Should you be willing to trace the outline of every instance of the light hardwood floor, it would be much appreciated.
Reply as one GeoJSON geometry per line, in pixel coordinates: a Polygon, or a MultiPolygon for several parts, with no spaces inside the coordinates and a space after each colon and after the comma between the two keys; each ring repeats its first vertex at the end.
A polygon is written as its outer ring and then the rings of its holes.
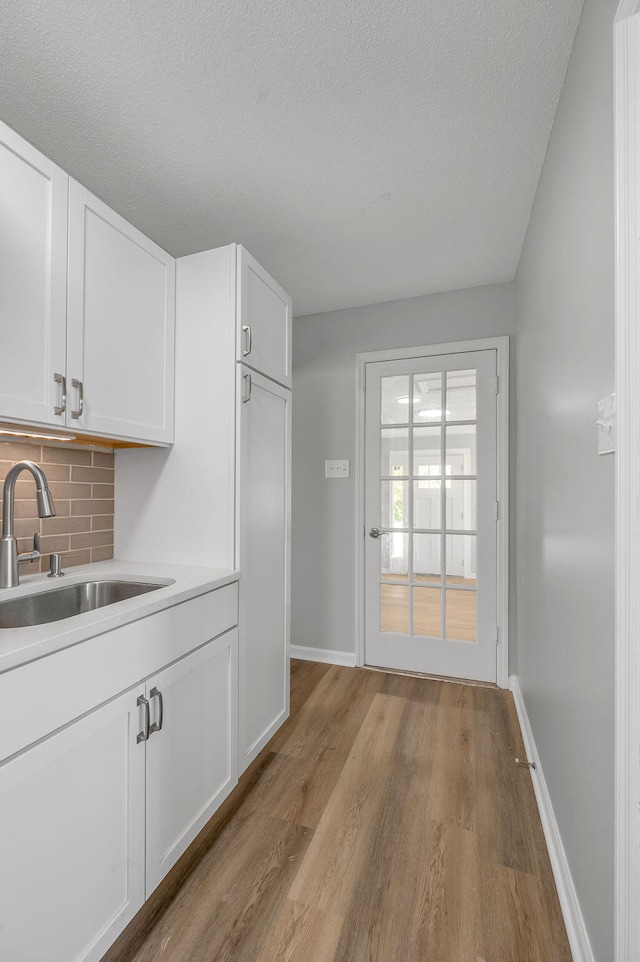
{"type": "Polygon", "coordinates": [[[296,661],[292,665],[292,716],[245,776],[197,851],[197,864],[175,869],[160,893],[106,956],[109,962],[572,962],[528,771],[514,764],[523,747],[511,694],[490,688],[296,661]]]}

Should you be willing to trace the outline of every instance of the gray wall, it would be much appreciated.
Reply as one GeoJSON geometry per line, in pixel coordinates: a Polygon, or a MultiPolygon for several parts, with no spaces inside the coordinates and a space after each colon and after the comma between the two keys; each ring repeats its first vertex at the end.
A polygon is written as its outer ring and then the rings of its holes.
{"type": "Polygon", "coordinates": [[[517,411],[517,497],[518,673],[555,812],[598,962],[613,959],[614,671],[614,456],[597,456],[597,400],[614,390],[614,251],[612,64],[612,24],[618,0],[586,0],[516,279],[517,411]]]}
{"type": "Polygon", "coordinates": [[[293,512],[292,535],[292,644],[350,652],[355,652],[355,491],[354,470],[356,422],[356,353],[510,334],[514,331],[514,285],[503,284],[397,301],[360,308],[295,318],[293,338],[293,512]],[[324,459],[350,459],[353,476],[348,480],[324,479],[324,459]]]}

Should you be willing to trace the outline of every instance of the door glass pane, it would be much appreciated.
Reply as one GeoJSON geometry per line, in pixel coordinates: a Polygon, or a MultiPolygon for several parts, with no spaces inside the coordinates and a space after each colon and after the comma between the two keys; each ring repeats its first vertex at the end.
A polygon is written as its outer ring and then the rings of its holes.
{"type": "Polygon", "coordinates": [[[427,482],[413,481],[414,491],[414,527],[420,529],[441,529],[441,499],[440,495],[441,485],[441,480],[431,480],[427,482]]]}
{"type": "Polygon", "coordinates": [[[447,373],[446,406],[446,419],[451,421],[476,420],[476,371],[473,369],[461,371],[451,371],[447,373]]]}
{"type": "Polygon", "coordinates": [[[399,376],[385,377],[381,379],[381,424],[408,423],[410,418],[409,395],[409,376],[404,374],[399,376]]]}
{"type": "Polygon", "coordinates": [[[382,579],[395,581],[408,582],[409,560],[409,535],[395,532],[382,534],[378,540],[381,553],[380,558],[381,562],[380,569],[382,579]]]}
{"type": "Polygon", "coordinates": [[[473,475],[477,474],[476,443],[476,425],[459,425],[446,427],[446,455],[447,473],[454,475],[473,475]]]}
{"type": "Polygon", "coordinates": [[[409,588],[399,585],[381,584],[381,631],[386,632],[409,634],[409,588]]]}
{"type": "Polygon", "coordinates": [[[447,589],[445,602],[446,624],[445,634],[447,639],[476,642],[476,605],[477,593],[473,591],[447,589]]]}
{"type": "Polygon", "coordinates": [[[401,475],[409,476],[408,449],[409,428],[394,428],[386,429],[382,428],[381,433],[381,461],[380,472],[382,477],[395,477],[401,475]]]}
{"type": "Polygon", "coordinates": [[[381,481],[380,525],[384,528],[408,528],[409,524],[408,515],[408,491],[409,481],[393,480],[391,481],[381,481]]]}
{"type": "Polygon", "coordinates": [[[414,582],[440,581],[441,571],[440,553],[441,549],[441,535],[415,534],[413,538],[413,578],[414,582]]]}
{"type": "Polygon", "coordinates": [[[414,390],[413,421],[419,423],[442,420],[442,374],[439,372],[414,376],[414,390]]]}
{"type": "Polygon", "coordinates": [[[413,476],[427,478],[441,475],[441,427],[414,427],[413,432],[414,455],[413,460],[413,476]]]}
{"type": "Polygon", "coordinates": [[[415,587],[413,591],[413,631],[415,635],[441,638],[441,590],[437,588],[415,587]]]}
{"type": "Polygon", "coordinates": [[[446,584],[458,584],[476,587],[476,571],[477,539],[476,535],[446,535],[446,584]]]}
{"type": "Polygon", "coordinates": [[[476,518],[477,480],[446,480],[446,529],[461,530],[475,530],[477,525],[476,518]]]}

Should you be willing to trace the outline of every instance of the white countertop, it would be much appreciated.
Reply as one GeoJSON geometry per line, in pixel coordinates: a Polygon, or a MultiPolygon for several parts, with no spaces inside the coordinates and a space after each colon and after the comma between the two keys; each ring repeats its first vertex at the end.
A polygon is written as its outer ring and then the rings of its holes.
{"type": "Polygon", "coordinates": [[[51,579],[45,574],[22,576],[20,585],[16,588],[0,590],[0,603],[30,594],[63,587],[70,584],[92,580],[133,580],[141,582],[163,583],[163,587],[136,597],[58,621],[32,627],[0,629],[0,673],[124,625],[238,580],[240,573],[232,569],[219,569],[181,566],[165,564],[110,561],[70,568],[63,578],[51,579]]]}

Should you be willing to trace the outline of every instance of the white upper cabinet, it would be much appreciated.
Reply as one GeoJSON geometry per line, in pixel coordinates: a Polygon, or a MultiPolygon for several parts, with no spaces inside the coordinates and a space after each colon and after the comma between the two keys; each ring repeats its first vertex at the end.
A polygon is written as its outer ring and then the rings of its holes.
{"type": "Polygon", "coordinates": [[[156,442],[171,442],[173,438],[173,403],[175,260],[76,182],[69,180],[69,266],[67,352],[68,403],[67,424],[85,432],[156,442]]]}
{"type": "Polygon", "coordinates": [[[65,364],[67,235],[67,206],[68,176],[5,125],[0,124],[0,418],[49,423],[56,421],[53,411],[61,384],[54,381],[54,373],[64,374],[65,364]]]}
{"type": "Polygon", "coordinates": [[[175,285],[175,260],[4,125],[0,123],[0,420],[71,429],[75,432],[146,443],[167,444],[173,442],[173,400],[175,285]]]}
{"type": "Polygon", "coordinates": [[[238,326],[237,331],[237,360],[287,387],[291,387],[291,357],[292,301],[288,295],[243,247],[238,246],[237,279],[238,326]]]}

